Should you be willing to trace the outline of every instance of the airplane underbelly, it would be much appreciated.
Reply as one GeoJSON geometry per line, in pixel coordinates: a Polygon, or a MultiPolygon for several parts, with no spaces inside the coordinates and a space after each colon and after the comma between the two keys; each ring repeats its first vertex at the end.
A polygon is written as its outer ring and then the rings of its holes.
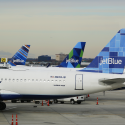
{"type": "Polygon", "coordinates": [[[23,97],[19,94],[11,91],[1,90],[0,90],[0,100],[8,100],[17,99],[23,97]]]}

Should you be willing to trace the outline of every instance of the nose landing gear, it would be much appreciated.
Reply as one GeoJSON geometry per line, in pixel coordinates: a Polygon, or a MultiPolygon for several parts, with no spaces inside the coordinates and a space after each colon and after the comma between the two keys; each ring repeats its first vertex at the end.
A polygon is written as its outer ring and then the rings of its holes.
{"type": "Polygon", "coordinates": [[[5,103],[0,101],[0,110],[2,110],[6,109],[6,104],[5,103]]]}

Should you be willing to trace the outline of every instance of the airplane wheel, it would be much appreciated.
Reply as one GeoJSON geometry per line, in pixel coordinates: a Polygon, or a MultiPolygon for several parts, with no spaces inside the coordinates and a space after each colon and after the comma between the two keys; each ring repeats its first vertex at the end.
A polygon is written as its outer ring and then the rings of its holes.
{"type": "Polygon", "coordinates": [[[71,104],[75,104],[75,101],[73,100],[70,101],[71,104]]]}
{"type": "Polygon", "coordinates": [[[58,100],[56,99],[55,98],[54,103],[58,103],[58,100]]]}
{"type": "Polygon", "coordinates": [[[12,103],[16,103],[16,100],[11,100],[12,103]]]}
{"type": "Polygon", "coordinates": [[[6,104],[4,102],[0,102],[0,110],[2,110],[6,109],[6,104]]]}
{"type": "Polygon", "coordinates": [[[24,103],[24,100],[21,100],[21,103],[24,103]]]}

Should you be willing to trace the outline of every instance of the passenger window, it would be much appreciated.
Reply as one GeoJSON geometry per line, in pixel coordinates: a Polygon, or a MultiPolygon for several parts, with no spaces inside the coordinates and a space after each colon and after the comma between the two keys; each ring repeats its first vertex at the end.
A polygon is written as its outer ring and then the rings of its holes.
{"type": "Polygon", "coordinates": [[[28,79],[28,82],[30,82],[30,79],[28,79]]]}
{"type": "Polygon", "coordinates": [[[57,80],[54,81],[57,82],[57,80]]]}
{"type": "Polygon", "coordinates": [[[42,82],[42,79],[40,79],[40,82],[42,82]]]}
{"type": "Polygon", "coordinates": [[[9,79],[9,83],[11,81],[10,77],[9,79]]]}
{"type": "Polygon", "coordinates": [[[49,80],[48,81],[49,83],[49,80]]]}
{"type": "Polygon", "coordinates": [[[5,81],[7,81],[7,78],[5,78],[5,81]]]}
{"type": "Polygon", "coordinates": [[[21,82],[24,80],[20,79],[20,83],[21,82]]]}
{"type": "Polygon", "coordinates": [[[36,82],[38,82],[38,79],[36,79],[36,82]]]}
{"type": "Polygon", "coordinates": [[[18,82],[20,80],[17,79],[16,81],[18,82]]]}
{"type": "Polygon", "coordinates": [[[44,78],[44,83],[46,81],[44,78]]]}
{"type": "Polygon", "coordinates": [[[62,81],[65,82],[65,80],[62,81]]]}
{"type": "Polygon", "coordinates": [[[61,80],[58,81],[61,82],[61,80]]]}
{"type": "Polygon", "coordinates": [[[24,82],[26,82],[26,79],[24,79],[24,82]]]}
{"type": "Polygon", "coordinates": [[[3,78],[1,78],[1,81],[3,81],[3,78]]]}
{"type": "Polygon", "coordinates": [[[50,81],[53,82],[53,80],[50,81]]]}
{"type": "Polygon", "coordinates": [[[16,79],[13,79],[13,83],[15,80],[16,79]]]}

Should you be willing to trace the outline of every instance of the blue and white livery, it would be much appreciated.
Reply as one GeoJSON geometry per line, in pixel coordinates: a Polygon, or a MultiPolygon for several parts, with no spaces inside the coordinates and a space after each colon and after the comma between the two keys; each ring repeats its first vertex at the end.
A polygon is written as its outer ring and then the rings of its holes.
{"type": "Polygon", "coordinates": [[[30,45],[23,45],[12,58],[8,63],[9,64],[12,66],[21,65],[25,65],[25,63],[27,59],[28,54],[30,47],[30,45]]]}
{"type": "Polygon", "coordinates": [[[109,73],[122,74],[124,69],[125,63],[125,29],[122,29],[118,31],[118,32],[111,40],[102,50],[88,66],[82,70],[80,71],[88,72],[92,72],[105,73],[109,73]]]}
{"type": "Polygon", "coordinates": [[[125,44],[125,29],[121,29],[116,35],[109,43],[99,54],[93,61],[90,65],[83,69],[79,70],[73,70],[76,68],[33,68],[16,70],[16,68],[8,69],[1,69],[0,72],[0,77],[1,81],[0,86],[0,110],[4,110],[6,108],[6,104],[1,100],[22,99],[28,99],[39,100],[54,99],[65,98],[83,95],[86,94],[90,94],[109,90],[118,88],[123,87],[125,86],[125,75],[123,72],[125,64],[124,62],[125,58],[124,52],[125,44]]]}

